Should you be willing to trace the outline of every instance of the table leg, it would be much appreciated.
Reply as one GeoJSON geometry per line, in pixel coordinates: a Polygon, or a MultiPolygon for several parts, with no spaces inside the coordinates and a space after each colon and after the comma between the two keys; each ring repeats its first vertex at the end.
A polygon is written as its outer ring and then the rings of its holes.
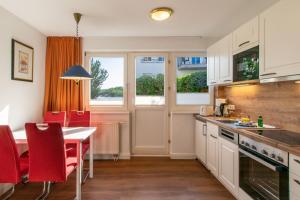
{"type": "Polygon", "coordinates": [[[90,150],[89,155],[89,178],[93,178],[93,167],[94,169],[93,164],[94,158],[93,160],[94,154],[94,146],[93,139],[93,135],[91,135],[90,138],[90,148],[89,152],[90,150]]]}
{"type": "Polygon", "coordinates": [[[76,200],[81,200],[81,190],[82,174],[82,158],[81,160],[82,156],[82,144],[81,142],[77,142],[77,161],[76,178],[76,200]]]}

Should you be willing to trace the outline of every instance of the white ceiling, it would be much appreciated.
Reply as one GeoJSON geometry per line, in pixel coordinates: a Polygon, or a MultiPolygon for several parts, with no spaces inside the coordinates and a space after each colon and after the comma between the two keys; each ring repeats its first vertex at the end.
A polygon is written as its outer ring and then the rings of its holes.
{"type": "Polygon", "coordinates": [[[0,0],[0,5],[40,31],[46,35],[75,35],[75,24],[72,13],[79,12],[83,14],[79,29],[81,36],[190,36],[219,37],[224,35],[256,15],[269,6],[278,0],[0,0]],[[160,6],[168,6],[174,9],[174,15],[166,21],[160,22],[153,21],[149,17],[149,11],[160,6]]]}

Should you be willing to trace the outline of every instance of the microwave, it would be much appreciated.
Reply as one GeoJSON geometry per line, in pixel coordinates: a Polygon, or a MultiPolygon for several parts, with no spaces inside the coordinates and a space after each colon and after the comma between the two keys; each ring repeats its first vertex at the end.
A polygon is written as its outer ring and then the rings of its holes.
{"type": "Polygon", "coordinates": [[[246,50],[233,56],[233,82],[249,81],[254,80],[258,80],[259,78],[259,46],[256,46],[256,47],[246,50]]]}

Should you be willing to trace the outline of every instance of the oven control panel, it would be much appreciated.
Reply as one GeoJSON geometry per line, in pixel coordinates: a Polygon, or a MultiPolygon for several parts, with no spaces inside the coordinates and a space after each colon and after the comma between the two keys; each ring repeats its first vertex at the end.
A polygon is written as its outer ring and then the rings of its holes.
{"type": "Polygon", "coordinates": [[[267,157],[286,166],[288,166],[288,153],[279,149],[263,143],[255,141],[255,140],[249,138],[242,135],[240,135],[239,138],[239,144],[243,146],[267,157]]]}

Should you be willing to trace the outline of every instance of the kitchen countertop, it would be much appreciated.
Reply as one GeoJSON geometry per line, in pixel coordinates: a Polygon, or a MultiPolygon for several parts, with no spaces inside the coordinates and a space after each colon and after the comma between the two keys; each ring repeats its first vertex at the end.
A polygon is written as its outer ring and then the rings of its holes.
{"type": "MultiPolygon", "coordinates": [[[[228,130],[233,131],[241,135],[243,135],[248,137],[259,142],[261,142],[277,148],[295,155],[300,156],[300,145],[298,146],[291,146],[287,144],[268,138],[261,135],[256,134],[251,132],[246,129],[248,128],[239,128],[228,125],[228,124],[217,121],[217,120],[232,119],[237,119],[235,118],[229,118],[210,116],[201,116],[198,114],[194,115],[194,117],[199,120],[202,121],[210,122],[228,130]]],[[[257,128],[251,128],[252,130],[257,128]]]]}

